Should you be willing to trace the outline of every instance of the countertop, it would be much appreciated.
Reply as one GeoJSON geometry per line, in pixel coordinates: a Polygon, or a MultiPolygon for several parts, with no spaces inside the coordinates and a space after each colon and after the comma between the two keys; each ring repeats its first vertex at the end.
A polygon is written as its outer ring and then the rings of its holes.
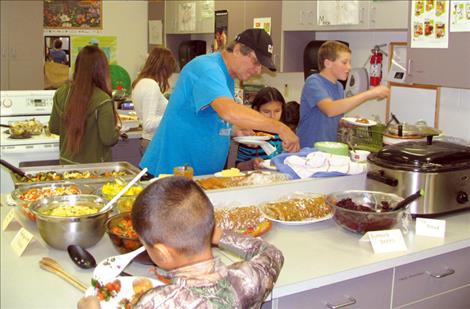
{"type": "MultiPolygon", "coordinates": [[[[359,241],[360,235],[349,232],[336,225],[333,219],[301,226],[290,226],[274,223],[272,229],[263,238],[281,249],[285,257],[285,264],[271,296],[277,298],[368,274],[470,246],[470,210],[438,217],[446,220],[446,235],[444,239],[416,236],[412,227],[405,238],[408,250],[404,252],[385,254],[374,254],[369,243],[359,241]]],[[[79,269],[69,259],[66,252],[53,249],[43,245],[40,241],[36,240],[30,244],[23,255],[19,257],[13,252],[9,244],[21,226],[18,222],[12,222],[6,231],[2,231],[1,244],[1,308],[75,308],[76,303],[81,296],[81,292],[53,274],[39,269],[38,262],[44,255],[58,260],[62,267],[88,284],[92,271],[79,269]]],[[[364,175],[317,179],[299,180],[273,185],[209,191],[208,195],[216,207],[222,207],[273,200],[296,191],[328,193],[335,191],[364,188],[365,179],[364,175]]],[[[117,254],[106,234],[99,243],[90,249],[98,261],[110,255],[117,254]]],[[[133,274],[142,275],[147,273],[148,266],[133,263],[125,270],[133,274]]],[[[237,257],[217,249],[215,254],[221,257],[224,263],[232,263],[237,257]]],[[[3,218],[12,207],[5,205],[3,195],[1,211],[3,218]]],[[[21,220],[25,227],[34,232],[36,228],[33,223],[21,220]]]]}

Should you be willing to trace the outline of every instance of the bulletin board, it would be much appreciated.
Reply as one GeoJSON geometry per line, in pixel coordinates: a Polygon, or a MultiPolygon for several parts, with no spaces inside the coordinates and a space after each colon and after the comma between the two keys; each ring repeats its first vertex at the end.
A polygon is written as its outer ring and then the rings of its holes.
{"type": "Polygon", "coordinates": [[[387,101],[386,114],[386,123],[390,118],[390,113],[395,114],[399,121],[413,124],[420,120],[426,121],[427,125],[435,128],[439,128],[440,86],[424,85],[412,85],[397,83],[389,83],[391,92],[387,101]]]}
{"type": "MultiPolygon", "coordinates": [[[[388,86],[390,89],[390,95],[387,99],[386,112],[386,123],[391,119],[390,113],[393,113],[400,121],[413,124],[420,120],[426,121],[427,125],[435,128],[439,128],[440,92],[440,86],[434,85],[408,84],[404,83],[404,78],[396,82],[389,78],[388,86]]],[[[406,63],[406,53],[402,54],[406,51],[407,42],[391,42],[389,46],[389,72],[396,72],[392,74],[395,76],[397,72],[403,71],[406,77],[407,70],[406,63]],[[400,56],[395,55],[396,51],[400,51],[400,56]]]]}

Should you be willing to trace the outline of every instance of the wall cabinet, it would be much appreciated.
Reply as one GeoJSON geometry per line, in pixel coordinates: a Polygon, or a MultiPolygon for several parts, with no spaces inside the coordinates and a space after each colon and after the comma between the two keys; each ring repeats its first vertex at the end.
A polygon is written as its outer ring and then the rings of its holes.
{"type": "Polygon", "coordinates": [[[229,42],[234,39],[236,35],[249,28],[253,28],[253,22],[254,18],[271,17],[271,35],[273,42],[273,59],[277,69],[279,70],[281,61],[281,43],[282,21],[282,3],[279,1],[253,1],[249,0],[237,1],[216,0],[215,4],[216,10],[227,10],[229,22],[228,29],[228,40],[229,42]]]}
{"type": "Polygon", "coordinates": [[[43,20],[43,1],[1,1],[1,90],[23,90],[27,89],[38,90],[44,88],[44,75],[43,71],[44,63],[43,20]]]}
{"type": "Polygon", "coordinates": [[[411,48],[411,34],[409,30],[408,38],[407,59],[407,73],[406,82],[410,83],[439,85],[445,87],[450,87],[470,89],[470,61],[468,55],[470,55],[470,32],[449,32],[449,37],[448,48],[411,48]]]}
{"type": "MultiPolygon", "coordinates": [[[[282,10],[283,14],[282,18],[284,31],[321,31],[354,30],[405,29],[408,27],[408,20],[407,16],[409,1],[405,0],[359,1],[357,10],[351,11],[346,7],[338,7],[337,11],[339,20],[351,14],[355,14],[354,18],[358,23],[345,25],[324,24],[318,23],[318,15],[323,13],[318,12],[318,4],[326,4],[315,0],[295,1],[284,0],[282,3],[282,10]]],[[[331,13],[331,8],[325,13],[331,13]]]]}

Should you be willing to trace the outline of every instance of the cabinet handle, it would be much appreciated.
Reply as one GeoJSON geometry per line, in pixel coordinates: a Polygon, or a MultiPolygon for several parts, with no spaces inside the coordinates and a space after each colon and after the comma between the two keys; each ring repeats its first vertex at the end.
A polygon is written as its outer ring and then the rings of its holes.
{"type": "Polygon", "coordinates": [[[365,9],[366,8],[361,8],[360,19],[360,24],[364,23],[365,9]]]}
{"type": "Polygon", "coordinates": [[[412,59],[410,59],[412,58],[408,59],[407,71],[407,75],[411,76],[412,75],[411,70],[412,63],[412,59]]]}
{"type": "Polygon", "coordinates": [[[299,13],[299,24],[303,25],[303,23],[304,11],[300,10],[299,13]]]}
{"type": "Polygon", "coordinates": [[[331,309],[337,309],[341,308],[355,304],[356,304],[356,299],[352,297],[348,297],[348,301],[344,303],[335,305],[333,305],[329,303],[326,304],[327,307],[331,309]]]}
{"type": "Polygon", "coordinates": [[[455,270],[450,268],[446,269],[443,273],[436,274],[429,272],[428,273],[431,277],[440,279],[441,278],[451,275],[455,273],[455,270]]]}
{"type": "Polygon", "coordinates": [[[376,9],[377,11],[376,7],[372,7],[371,18],[371,22],[375,23],[376,21],[376,9]]]}

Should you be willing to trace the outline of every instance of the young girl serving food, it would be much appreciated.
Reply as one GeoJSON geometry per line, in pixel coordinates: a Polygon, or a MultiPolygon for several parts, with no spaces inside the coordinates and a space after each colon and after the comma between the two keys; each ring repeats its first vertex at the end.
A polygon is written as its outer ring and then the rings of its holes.
{"type": "MultiPolygon", "coordinates": [[[[277,149],[269,155],[259,146],[240,144],[238,150],[236,165],[240,170],[250,170],[262,168],[261,164],[265,159],[269,159],[283,152],[282,142],[278,135],[274,135],[266,132],[256,132],[255,135],[264,135],[270,137],[270,139],[266,141],[277,149]]],[[[270,87],[265,87],[258,92],[255,97],[252,104],[251,108],[258,111],[263,115],[269,118],[284,122],[285,101],[283,96],[276,88],[270,87]]]]}

